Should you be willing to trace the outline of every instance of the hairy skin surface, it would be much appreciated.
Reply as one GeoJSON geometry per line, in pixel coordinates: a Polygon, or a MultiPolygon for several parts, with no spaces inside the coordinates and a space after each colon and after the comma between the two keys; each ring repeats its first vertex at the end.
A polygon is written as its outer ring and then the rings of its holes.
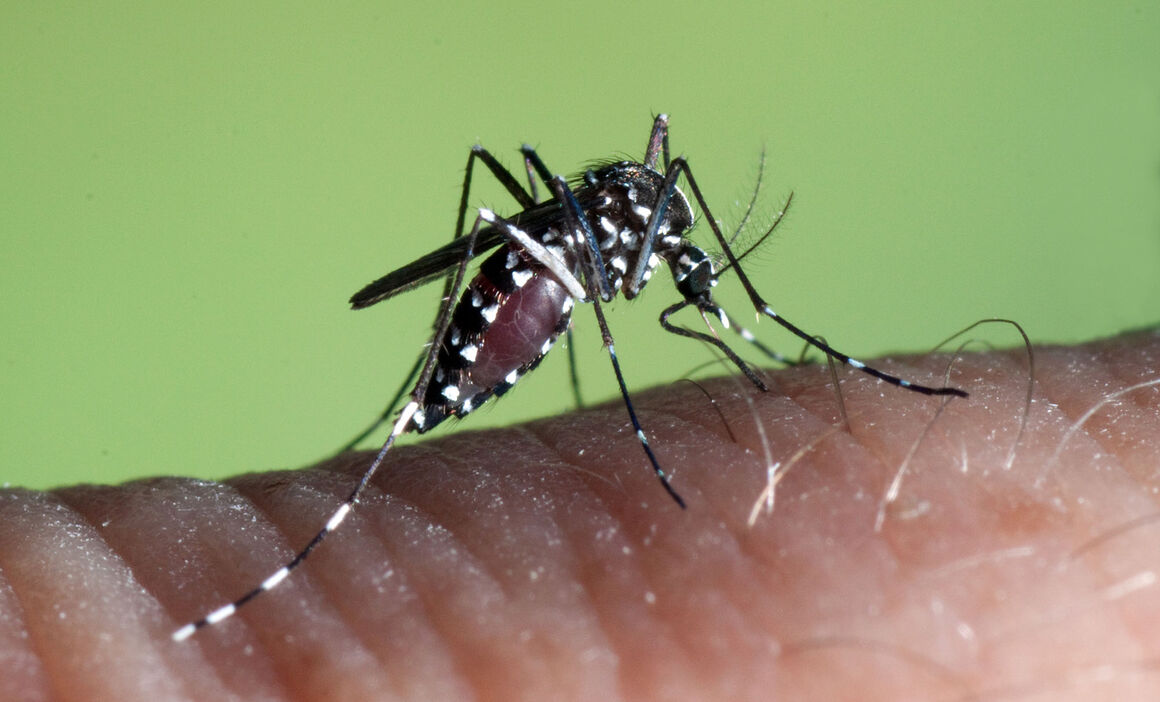
{"type": "MultiPolygon", "coordinates": [[[[1103,406],[1070,436],[1067,430],[1107,394],[1160,377],[1160,334],[1141,332],[1079,347],[1036,349],[1036,389],[1026,432],[1007,468],[1025,403],[1028,370],[1023,350],[963,356],[950,377],[972,397],[951,401],[932,423],[942,401],[889,387],[853,371],[839,371],[853,432],[837,429],[837,404],[824,365],[771,373],[771,391],[762,395],[729,378],[703,384],[718,406],[688,382],[633,395],[653,446],[690,508],[681,511],[658,485],[618,404],[498,431],[460,433],[393,451],[362,504],[293,577],[230,619],[178,644],[168,638],[176,627],[254,586],[308,539],[347,492],[372,455],[354,452],[304,470],[250,474],[220,484],[167,477],[112,487],[80,486],[48,492],[0,491],[0,699],[5,700],[672,700],[690,699],[1037,700],[1160,698],[1160,508],[1160,386],[1137,389],[1103,406]],[[814,443],[777,485],[775,510],[746,522],[767,481],[758,421],[777,462],[814,443]],[[883,506],[883,496],[915,443],[895,501],[883,506]]],[[[939,356],[883,362],[884,370],[937,384],[949,358],[939,356]]]]}

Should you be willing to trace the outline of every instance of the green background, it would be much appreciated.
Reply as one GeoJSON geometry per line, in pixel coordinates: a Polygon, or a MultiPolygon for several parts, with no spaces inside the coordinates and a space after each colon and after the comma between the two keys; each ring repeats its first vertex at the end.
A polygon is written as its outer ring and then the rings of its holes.
{"type": "MultiPolygon", "coordinates": [[[[345,299],[361,285],[450,238],[467,149],[478,141],[517,167],[516,147],[529,140],[557,172],[617,153],[640,157],[655,110],[671,114],[673,150],[689,157],[718,218],[734,224],[753,186],[761,148],[768,157],[760,220],[769,221],[790,189],[797,197],[788,219],[748,267],[775,309],[854,355],[925,349],[982,316],[1017,318],[1037,342],[1076,342],[1160,320],[1160,7],[1155,3],[958,3],[743,4],[589,3],[261,3],[6,3],[0,14],[0,482],[33,486],[167,474],[219,477],[243,471],[304,465],[339,445],[378,411],[424,343],[439,293],[435,285],[364,313],[348,311],[345,299]]],[[[676,295],[663,273],[637,302],[616,304],[610,319],[631,388],[670,382],[710,357],[704,347],[661,333],[654,318],[676,295]]],[[[467,429],[565,410],[569,404],[564,353],[557,353],[502,402],[467,419],[467,429]]],[[[616,389],[589,312],[577,316],[584,389],[592,400],[613,398],[616,389]]],[[[484,187],[474,204],[514,210],[500,190],[484,187]]],[[[765,323],[760,336],[791,352],[799,347],[765,323]]],[[[751,320],[739,295],[724,294],[736,317],[751,320]]],[[[1018,341],[1005,329],[984,335],[1002,346],[1018,341]]]]}

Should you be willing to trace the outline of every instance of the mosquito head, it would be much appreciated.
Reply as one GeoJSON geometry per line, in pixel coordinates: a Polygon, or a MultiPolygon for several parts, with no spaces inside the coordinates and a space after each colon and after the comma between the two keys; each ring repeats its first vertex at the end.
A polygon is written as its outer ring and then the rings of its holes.
{"type": "Polygon", "coordinates": [[[675,255],[669,259],[671,271],[677,288],[684,298],[691,303],[709,300],[712,287],[716,285],[717,278],[711,257],[698,247],[686,241],[675,255]]]}

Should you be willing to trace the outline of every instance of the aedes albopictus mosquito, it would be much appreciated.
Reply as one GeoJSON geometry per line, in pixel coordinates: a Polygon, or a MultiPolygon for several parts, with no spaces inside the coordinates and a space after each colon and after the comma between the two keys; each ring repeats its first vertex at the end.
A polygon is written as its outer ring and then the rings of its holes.
{"type": "Polygon", "coordinates": [[[353,309],[362,309],[439,278],[445,278],[445,293],[428,347],[411,373],[418,377],[381,450],[344,502],[300,552],[245,595],[174,632],[173,639],[184,640],[203,627],[226,619],[251,600],[281,583],[346,518],[401,433],[429,431],[449,416],[463,417],[494,396],[501,396],[537,365],[569,326],[575,302],[591,303],[634,431],[661,486],[681,509],[686,506],[656,458],[631,402],[602,307],[619,293],[630,299],[638,295],[662,261],[667,264],[682,300],[664,309],[659,322],[666,331],[708,343],[724,354],[758,389],[767,388],[756,372],[716,335],[673,325],[668,319],[687,306],[697,309],[707,324],[712,316],[762,348],[749,332],[731,323],[727,313],[712,300],[711,292],[721,275],[732,268],[756,310],[832,358],[896,386],[927,395],[968,396],[955,387],[928,387],[887,374],[841,353],[779,316],[758,294],[739,262],[770,234],[773,228],[740,255],[734,253],[710,212],[687,161],[682,157],[670,160],[667,115],[656,116],[643,160],[609,162],[591,168],[570,181],[549,171],[532,146],[522,146],[530,192],[483,147],[474,146],[468,159],[453,241],[367,285],[350,299],[353,309]],[[463,234],[473,169],[478,158],[524,209],[507,219],[481,208],[468,234],[463,234]],[[695,221],[689,201],[676,184],[683,175],[725,259],[719,269],[711,256],[685,238],[695,221]],[[463,287],[471,260],[498,246],[480,265],[477,274],[463,287]],[[537,200],[537,176],[554,196],[543,203],[537,200]]]}

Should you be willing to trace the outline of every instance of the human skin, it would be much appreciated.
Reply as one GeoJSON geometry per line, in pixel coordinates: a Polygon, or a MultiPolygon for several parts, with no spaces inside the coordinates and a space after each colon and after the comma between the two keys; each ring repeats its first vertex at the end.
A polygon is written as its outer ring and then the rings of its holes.
{"type": "MultiPolygon", "coordinates": [[[[891,387],[851,370],[838,369],[851,429],[841,428],[833,386],[824,364],[771,372],[769,393],[760,393],[730,378],[634,393],[634,400],[659,458],[689,507],[682,511],[659,486],[618,403],[508,429],[457,433],[394,450],[355,513],[287,581],[227,620],[180,643],[170,639],[173,629],[252,588],[309,539],[351,487],[373,454],[349,453],[308,469],[249,474],[220,483],[168,478],[40,492],[0,491],[0,700],[682,700],[975,700],[1160,699],[1160,588],[1156,588],[1160,529],[1160,386],[1145,386],[1100,404],[1110,394],[1160,377],[1160,334],[1149,330],[1081,346],[1036,348],[1034,399],[1021,437],[1029,371],[1024,349],[964,355],[954,362],[949,381],[972,395],[946,402],[891,387]],[[766,485],[765,447],[784,470],[772,512],[749,518],[766,485]],[[884,499],[902,467],[897,498],[884,499]]],[[[924,356],[880,362],[887,371],[938,385],[950,356],[924,356]]]]}

